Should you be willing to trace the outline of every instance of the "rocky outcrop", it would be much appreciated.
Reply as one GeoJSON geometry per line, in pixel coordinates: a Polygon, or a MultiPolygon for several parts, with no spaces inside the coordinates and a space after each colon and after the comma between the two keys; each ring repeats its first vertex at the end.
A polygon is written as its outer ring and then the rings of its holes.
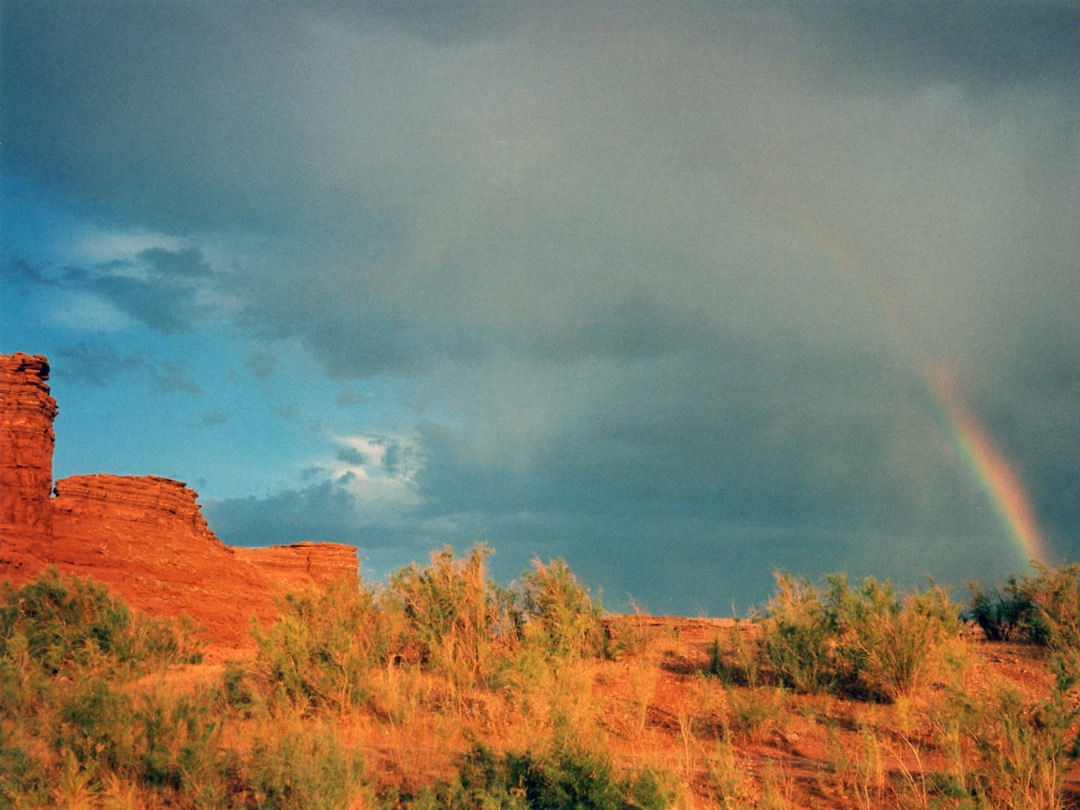
{"type": "Polygon", "coordinates": [[[211,643],[232,648],[250,646],[250,618],[265,624],[276,616],[276,600],[287,591],[327,585],[339,579],[354,586],[358,583],[356,549],[331,543],[305,543],[260,549],[238,549],[224,545],[206,525],[194,491],[181,482],[156,476],[79,475],[57,481],[52,498],[53,419],[58,411],[47,384],[49,365],[44,357],[19,354],[0,358],[0,439],[3,451],[0,476],[0,577],[26,582],[48,565],[107,583],[132,606],[162,616],[188,615],[207,630],[211,643]]]}
{"type": "Polygon", "coordinates": [[[89,575],[109,585],[133,605],[155,615],[187,614],[207,629],[212,640],[226,645],[242,645],[247,639],[251,615],[264,622],[274,615],[274,596],[281,590],[261,570],[237,560],[234,550],[224,545],[208,528],[196,500],[196,493],[177,481],[154,476],[85,475],[57,480],[53,509],[53,537],[49,562],[59,569],[89,575]]]}
{"type": "Polygon", "coordinates": [[[344,580],[353,583],[358,583],[358,572],[357,559],[354,548],[332,543],[301,542],[287,546],[274,546],[263,548],[233,548],[239,559],[251,563],[277,581],[290,584],[294,587],[301,587],[312,582],[325,586],[344,580]]]}
{"type": "Polygon", "coordinates": [[[220,541],[209,530],[196,501],[197,495],[182,482],[156,476],[124,476],[98,474],[74,476],[56,481],[53,513],[62,526],[70,527],[73,520],[83,531],[107,534],[133,532],[153,536],[166,545],[172,541],[200,545],[208,542],[221,545],[220,541]]]}
{"type": "Polygon", "coordinates": [[[50,497],[54,440],[53,421],[57,413],[57,406],[48,386],[49,364],[45,357],[18,353],[10,356],[0,356],[0,565],[9,569],[35,568],[34,561],[43,554],[51,532],[51,510],[50,497]]]}

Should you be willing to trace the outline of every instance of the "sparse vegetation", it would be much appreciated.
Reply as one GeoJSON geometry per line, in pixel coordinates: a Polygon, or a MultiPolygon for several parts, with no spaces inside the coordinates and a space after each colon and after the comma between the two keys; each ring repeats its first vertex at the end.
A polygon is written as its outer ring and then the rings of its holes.
{"type": "Polygon", "coordinates": [[[193,668],[201,653],[194,628],[142,617],[95,583],[49,573],[22,588],[3,586],[0,607],[0,806],[98,808],[666,808],[1066,808],[1066,776],[1076,752],[1080,568],[1038,569],[989,594],[976,586],[966,613],[997,641],[978,644],[959,634],[959,610],[939,588],[899,593],[887,582],[829,577],[818,587],[782,573],[774,597],[749,621],[691,638],[644,616],[608,617],[563,561],[537,562],[507,589],[487,581],[485,547],[457,559],[449,548],[392,576],[385,587],[336,588],[290,595],[273,626],[255,630],[255,658],[193,668]],[[1026,652],[1024,669],[996,669],[993,643],[1026,652]]]}
{"type": "Polygon", "coordinates": [[[730,655],[724,656],[718,639],[712,650],[711,669],[727,681],[756,685],[763,674],[779,685],[804,693],[830,693],[863,695],[871,699],[894,700],[923,685],[936,666],[942,663],[946,644],[957,635],[959,607],[952,604],[943,590],[932,585],[927,591],[898,594],[890,583],[868,578],[854,588],[843,575],[827,577],[824,586],[817,589],[805,580],[778,573],[776,593],[756,619],[759,631],[754,649],[738,631],[731,635],[730,655]]]}
{"type": "Polygon", "coordinates": [[[1057,650],[1080,649],[1080,563],[1071,563],[1055,569],[1035,562],[1033,575],[1010,576],[1001,590],[988,590],[976,582],[969,585],[972,594],[966,615],[976,622],[990,640],[1005,640],[1018,638],[1057,650]]]}

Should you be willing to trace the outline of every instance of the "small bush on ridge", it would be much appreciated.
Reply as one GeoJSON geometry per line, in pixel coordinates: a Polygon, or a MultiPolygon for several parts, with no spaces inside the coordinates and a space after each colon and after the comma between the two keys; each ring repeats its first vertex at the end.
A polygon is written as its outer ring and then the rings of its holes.
{"type": "MultiPolygon", "coordinates": [[[[758,620],[762,629],[757,649],[760,659],[782,685],[804,692],[829,692],[840,688],[861,690],[871,697],[892,700],[925,683],[946,640],[958,631],[958,610],[950,603],[944,591],[934,586],[922,593],[915,591],[900,597],[890,583],[867,578],[857,587],[852,587],[844,576],[828,577],[822,590],[785,573],[777,575],[777,591],[758,620]]],[[[729,671],[717,647],[714,653],[714,669],[729,671]]]]}
{"type": "MultiPolygon", "coordinates": [[[[375,604],[375,594],[364,588],[356,589],[349,586],[336,586],[327,590],[287,596],[283,603],[280,617],[265,633],[254,627],[253,632],[259,647],[257,662],[262,673],[291,699],[313,707],[341,710],[362,705],[366,697],[364,676],[370,667],[384,664],[394,648],[390,628],[375,604]]],[[[230,700],[240,700],[241,673],[233,671],[225,674],[230,700]]]]}
{"type": "Polygon", "coordinates": [[[604,653],[605,633],[601,622],[602,608],[599,602],[594,603],[589,593],[562,559],[554,559],[545,565],[538,559],[533,559],[533,570],[524,574],[519,580],[517,593],[525,624],[523,630],[527,640],[536,640],[547,653],[555,657],[584,657],[604,653]]]}
{"type": "Polygon", "coordinates": [[[413,564],[391,576],[384,603],[386,608],[399,614],[403,622],[403,636],[400,640],[401,651],[407,656],[461,678],[472,679],[482,675],[486,669],[497,628],[504,623],[504,607],[486,581],[484,561],[491,551],[483,546],[475,546],[465,560],[456,561],[451,548],[447,546],[432,556],[431,564],[423,569],[413,564]]]}
{"type": "Polygon", "coordinates": [[[977,622],[989,640],[1005,640],[1016,638],[1057,650],[1080,649],[1080,563],[1071,563],[1055,569],[1034,561],[1034,575],[1010,576],[1000,594],[997,590],[992,594],[976,583],[969,584],[972,596],[964,615],[977,622]]]}

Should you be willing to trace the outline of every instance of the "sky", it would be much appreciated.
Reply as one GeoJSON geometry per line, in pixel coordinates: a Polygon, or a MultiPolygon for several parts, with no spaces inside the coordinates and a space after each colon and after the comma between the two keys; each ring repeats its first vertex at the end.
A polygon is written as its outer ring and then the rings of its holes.
{"type": "Polygon", "coordinates": [[[612,608],[687,615],[741,614],[770,596],[774,573],[871,575],[909,586],[1000,579],[1039,557],[1054,565],[1080,554],[1080,6],[1066,0],[617,2],[302,1],[296,2],[5,0],[0,11],[1,351],[48,355],[58,405],[54,477],[99,472],[173,477],[194,487],[213,531],[232,546],[332,540],[357,546],[365,578],[374,581],[448,543],[460,552],[488,543],[492,576],[506,583],[537,558],[561,557],[612,608]]]}

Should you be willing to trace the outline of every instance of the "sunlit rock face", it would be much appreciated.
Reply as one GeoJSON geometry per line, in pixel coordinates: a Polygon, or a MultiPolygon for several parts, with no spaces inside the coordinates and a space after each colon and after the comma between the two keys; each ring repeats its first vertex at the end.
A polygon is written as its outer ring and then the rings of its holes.
{"type": "Polygon", "coordinates": [[[48,565],[105,582],[134,607],[162,616],[188,615],[206,629],[211,642],[232,647],[251,646],[250,618],[265,624],[276,616],[276,599],[285,593],[341,580],[354,587],[358,582],[356,548],[328,543],[305,543],[260,549],[238,549],[224,545],[208,527],[197,501],[197,494],[182,482],[156,476],[80,475],[58,480],[52,497],[53,420],[58,410],[47,385],[49,366],[45,357],[18,354],[0,357],[0,390],[3,394],[0,422],[3,455],[0,469],[0,577],[19,583],[32,578],[48,565]]]}
{"type": "Polygon", "coordinates": [[[48,385],[49,363],[45,357],[18,353],[10,356],[0,355],[0,568],[36,570],[36,562],[42,558],[51,532],[51,510],[52,462],[54,443],[53,421],[58,411],[48,385]]]}
{"type": "Polygon", "coordinates": [[[153,476],[84,475],[58,480],[53,505],[53,540],[49,562],[63,570],[87,574],[111,586],[134,606],[158,615],[188,614],[207,629],[214,641],[241,645],[248,632],[248,616],[268,621],[274,614],[273,596],[278,590],[265,574],[243,562],[209,530],[196,501],[196,493],[181,482],[153,476]]]}
{"type": "Polygon", "coordinates": [[[325,586],[342,580],[357,586],[358,580],[357,556],[353,547],[330,543],[300,542],[292,545],[261,548],[234,548],[237,557],[254,565],[278,582],[285,583],[294,588],[300,588],[312,582],[325,586]]]}

